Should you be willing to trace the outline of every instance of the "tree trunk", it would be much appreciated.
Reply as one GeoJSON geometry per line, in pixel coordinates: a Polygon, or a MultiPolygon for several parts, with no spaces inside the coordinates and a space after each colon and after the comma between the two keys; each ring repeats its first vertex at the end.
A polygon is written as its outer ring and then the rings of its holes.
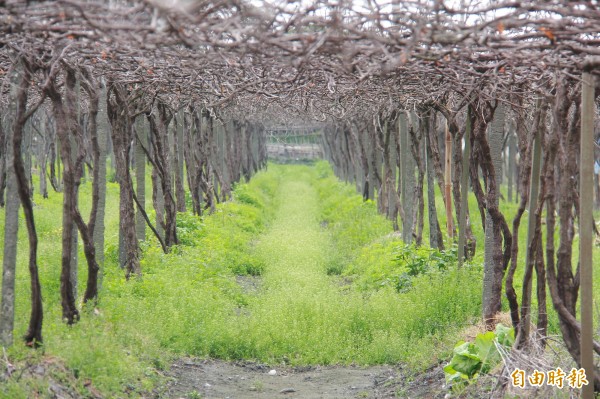
{"type": "MultiPolygon", "coordinates": [[[[431,153],[432,163],[439,189],[445,204],[445,196],[442,194],[445,192],[444,185],[444,174],[442,162],[442,157],[440,153],[439,137],[438,130],[434,128],[435,129],[430,129],[429,136],[429,142],[431,153]]],[[[434,122],[437,118],[433,118],[434,122]]]]}
{"type": "Polygon", "coordinates": [[[424,118],[423,123],[422,137],[421,140],[425,139],[425,150],[424,150],[426,161],[427,196],[428,210],[429,234],[429,239],[430,247],[442,250],[444,249],[443,235],[439,224],[435,200],[435,172],[432,158],[431,139],[431,131],[436,129],[435,124],[435,119],[432,112],[428,112],[424,118]]]}
{"type": "MultiPolygon", "coordinates": [[[[384,182],[382,176],[383,168],[382,170],[383,162],[383,141],[381,129],[373,123],[372,123],[369,130],[371,149],[373,153],[371,159],[371,167],[373,175],[374,188],[374,196],[376,194],[377,208],[379,213],[383,213],[385,204],[386,197],[384,194],[384,182]]],[[[339,144],[335,143],[335,148],[340,148],[339,144]]]]}
{"type": "Polygon", "coordinates": [[[411,113],[411,122],[409,130],[411,153],[417,167],[418,179],[413,190],[413,204],[416,203],[413,212],[412,220],[416,223],[411,234],[415,237],[415,241],[416,245],[421,245],[424,225],[424,197],[423,193],[425,174],[425,163],[422,155],[423,153],[421,142],[424,132],[427,132],[427,127],[422,124],[419,127],[419,119],[415,113],[411,113]]]}
{"type": "Polygon", "coordinates": [[[429,235],[430,247],[442,250],[444,247],[443,238],[437,215],[435,200],[435,194],[434,171],[433,162],[431,158],[431,147],[429,143],[429,135],[426,135],[426,139],[427,143],[426,147],[427,161],[427,184],[428,208],[429,230],[429,235]]]}
{"type": "MultiPolygon", "coordinates": [[[[198,158],[196,162],[197,164],[197,177],[200,190],[204,195],[205,209],[209,209],[210,214],[214,212],[217,200],[211,179],[212,171],[212,167],[210,161],[210,142],[213,126],[213,121],[208,112],[204,109],[200,114],[200,127],[196,141],[198,158]]],[[[240,137],[235,148],[235,152],[236,168],[237,172],[236,181],[242,178],[240,172],[243,172],[244,178],[249,179],[247,162],[247,158],[243,155],[246,151],[247,145],[248,128],[246,123],[236,123],[240,130],[240,137]]]]}
{"type": "Polygon", "coordinates": [[[75,80],[73,70],[68,70],[66,74],[65,93],[66,100],[64,104],[62,96],[58,91],[54,83],[48,88],[47,92],[52,102],[55,118],[57,135],[60,141],[61,157],[64,165],[63,176],[63,212],[62,237],[61,284],[61,301],[63,318],[69,324],[75,323],[79,318],[79,313],[76,307],[72,275],[72,269],[77,269],[77,264],[73,262],[73,252],[74,236],[77,232],[73,217],[73,212],[76,207],[76,178],[75,167],[72,156],[73,152],[71,136],[76,128],[73,112],[69,107],[75,102],[69,97],[73,95],[75,80]]]}
{"type": "Polygon", "coordinates": [[[77,160],[77,180],[81,179],[85,169],[84,163],[88,152],[85,147],[90,147],[94,167],[93,172],[92,203],[88,225],[85,224],[77,205],[74,211],[74,219],[82,238],[85,255],[88,267],[88,273],[86,287],[83,299],[84,303],[97,300],[98,294],[98,279],[100,267],[97,260],[96,251],[96,242],[94,239],[95,227],[98,216],[98,209],[100,186],[100,179],[99,174],[101,170],[99,167],[101,156],[100,146],[98,137],[97,120],[99,109],[99,91],[96,83],[92,76],[91,72],[84,70],[85,81],[83,79],[83,86],[88,94],[89,100],[88,110],[89,114],[86,120],[88,125],[86,129],[91,144],[87,146],[84,143],[85,138],[82,130],[76,132],[79,143],[80,149],[77,160]]]}
{"type": "Polygon", "coordinates": [[[176,232],[176,205],[173,193],[173,186],[171,176],[169,153],[169,148],[167,148],[168,139],[167,135],[169,122],[171,118],[165,105],[159,104],[155,109],[156,115],[152,114],[148,117],[153,133],[154,165],[160,178],[160,186],[162,190],[165,214],[164,223],[164,241],[167,248],[178,243],[176,232]]]}
{"type": "MultiPolygon", "coordinates": [[[[483,305],[483,314],[484,322],[489,326],[498,312],[500,313],[501,307],[502,277],[500,273],[502,266],[498,264],[498,255],[502,244],[499,228],[493,221],[491,215],[486,211],[485,235],[484,272],[483,305]]],[[[503,133],[504,117],[502,106],[497,107],[489,134],[489,142],[490,152],[492,157],[491,161],[494,169],[496,182],[496,187],[499,188],[500,180],[499,176],[501,172],[501,149],[503,133]]],[[[488,207],[491,200],[495,206],[499,206],[499,197],[496,192],[492,197],[489,192],[489,185],[486,201],[488,207]]]]}
{"type": "Polygon", "coordinates": [[[141,276],[141,269],[139,261],[139,248],[135,230],[135,211],[133,199],[133,186],[129,166],[129,149],[132,138],[132,131],[130,118],[128,110],[128,101],[121,87],[116,84],[111,84],[107,98],[107,107],[109,119],[112,127],[111,134],[113,143],[117,177],[120,188],[120,228],[123,232],[126,251],[125,271],[127,279],[132,275],[141,276]]]}
{"type": "MultiPolygon", "coordinates": [[[[521,219],[525,211],[529,196],[529,190],[531,170],[531,154],[533,145],[533,132],[537,132],[537,126],[534,124],[531,135],[526,127],[526,120],[524,112],[519,108],[515,114],[516,124],[515,129],[520,160],[520,166],[518,169],[518,181],[516,185],[519,189],[521,196],[519,207],[513,221],[513,245],[511,249],[511,261],[505,284],[506,296],[509,303],[510,311],[513,326],[517,332],[520,320],[517,296],[513,286],[514,274],[518,265],[519,235],[519,231],[521,219]]],[[[541,101],[538,101],[535,108],[533,121],[539,121],[540,113],[542,112],[541,101]]],[[[523,105],[523,98],[517,98],[519,107],[523,105]]]]}
{"type": "MultiPolygon", "coordinates": [[[[579,367],[581,367],[581,349],[579,339],[581,332],[581,326],[575,316],[580,280],[580,270],[573,274],[572,255],[572,243],[574,232],[574,221],[576,204],[578,172],[577,164],[571,161],[577,156],[580,144],[579,117],[579,93],[578,86],[569,91],[565,76],[558,76],[553,113],[553,127],[548,141],[544,147],[546,151],[543,163],[562,165],[559,175],[549,172],[544,177],[544,184],[548,184],[547,193],[547,234],[546,251],[547,263],[546,272],[553,305],[559,316],[559,326],[567,349],[579,367]],[[554,247],[555,219],[555,210],[558,210],[559,222],[559,246],[556,252],[554,247]],[[558,198],[558,208],[554,202],[558,198]]],[[[600,389],[600,376],[596,369],[593,376],[595,389],[600,389]]],[[[593,342],[594,351],[600,354],[600,344],[593,342]]]]}
{"type": "MultiPolygon", "coordinates": [[[[501,309],[501,299],[503,274],[510,258],[512,238],[504,217],[498,208],[499,200],[499,175],[501,171],[501,156],[504,120],[504,112],[502,104],[497,106],[496,115],[494,115],[494,108],[488,103],[483,102],[480,107],[482,114],[476,118],[473,128],[474,139],[477,143],[477,155],[472,158],[477,160],[481,168],[486,187],[486,199],[482,198],[480,188],[475,190],[476,196],[480,206],[484,203],[486,212],[485,221],[485,236],[486,234],[484,261],[483,297],[483,317],[487,328],[493,328],[495,323],[495,316],[501,309]],[[488,139],[486,135],[487,122],[494,116],[494,121],[488,139]],[[504,251],[501,247],[504,241],[504,251]]],[[[475,189],[475,184],[478,180],[478,176],[473,174],[475,168],[471,167],[471,180],[475,189]]]]}
{"type": "Polygon", "coordinates": [[[43,306],[42,302],[41,287],[38,274],[37,255],[37,251],[38,239],[34,220],[33,205],[29,193],[29,189],[28,182],[21,151],[23,136],[23,128],[27,119],[30,115],[26,113],[26,109],[28,93],[28,89],[30,85],[30,78],[29,65],[23,59],[22,63],[23,67],[21,79],[16,94],[16,105],[15,122],[13,128],[13,164],[15,172],[18,192],[23,208],[28,232],[29,246],[29,266],[31,290],[31,297],[32,305],[29,325],[24,338],[26,345],[36,347],[42,343],[43,306]]]}
{"type": "Polygon", "coordinates": [[[541,213],[543,206],[544,199],[538,202],[538,198],[540,183],[541,141],[544,133],[542,129],[545,124],[545,116],[543,110],[539,115],[534,127],[534,136],[530,184],[529,203],[529,213],[527,237],[527,246],[521,306],[521,320],[517,337],[517,342],[519,346],[525,346],[528,342],[530,333],[531,313],[532,277],[541,238],[541,213]]]}
{"type": "Polygon", "coordinates": [[[361,175],[361,185],[363,200],[367,200],[369,197],[369,166],[367,152],[364,135],[360,131],[360,127],[355,124],[355,133],[359,147],[360,151],[360,162],[362,174],[361,175]]]}

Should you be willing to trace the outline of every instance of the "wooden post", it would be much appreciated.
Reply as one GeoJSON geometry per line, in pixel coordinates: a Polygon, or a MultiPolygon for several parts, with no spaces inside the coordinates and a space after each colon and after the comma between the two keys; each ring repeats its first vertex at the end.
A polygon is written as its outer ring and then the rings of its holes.
{"type": "MultiPolygon", "coordinates": [[[[15,101],[11,101],[9,108],[10,120],[5,129],[5,156],[2,160],[6,165],[6,193],[4,229],[4,243],[3,250],[0,313],[0,346],[7,347],[12,346],[15,314],[15,287],[17,252],[18,224],[20,203],[17,181],[14,166],[13,137],[13,116],[16,112],[16,106],[15,101]]],[[[16,99],[19,75],[16,70],[10,74],[11,92],[11,99],[16,99]]],[[[3,129],[2,123],[0,119],[0,129],[3,129]]]]}
{"type": "Polygon", "coordinates": [[[517,150],[516,145],[516,136],[511,123],[511,126],[508,141],[508,166],[507,171],[508,197],[508,202],[513,203],[513,183],[515,180],[516,158],[516,154],[517,150]]]}
{"type": "Polygon", "coordinates": [[[454,230],[452,208],[452,160],[452,138],[450,134],[447,121],[446,120],[445,129],[445,194],[446,218],[446,222],[448,237],[452,239],[454,230]]]}
{"type": "Polygon", "coordinates": [[[461,181],[461,202],[459,226],[458,251],[458,265],[461,266],[465,256],[466,233],[468,201],[468,193],[469,189],[468,184],[471,146],[470,142],[471,130],[471,107],[469,106],[467,113],[465,132],[464,138],[465,142],[463,153],[463,159],[461,181]]]}
{"type": "MultiPolygon", "coordinates": [[[[135,125],[136,137],[134,138],[135,146],[135,160],[136,194],[137,198],[145,212],[145,204],[146,200],[145,191],[145,173],[146,157],[143,148],[147,143],[144,116],[143,115],[136,117],[135,125]]],[[[146,222],[141,211],[138,209],[136,213],[136,236],[139,241],[145,241],[145,234],[146,222]]]]}
{"type": "Polygon", "coordinates": [[[412,243],[412,233],[414,224],[413,215],[413,211],[414,203],[413,199],[414,177],[414,163],[411,152],[409,138],[409,122],[407,112],[403,110],[399,117],[399,128],[400,150],[399,156],[401,160],[401,206],[403,207],[402,218],[402,237],[404,242],[408,244],[412,243]]]}
{"type": "Polygon", "coordinates": [[[592,257],[593,189],[594,137],[594,77],[588,72],[584,72],[582,76],[581,121],[580,156],[580,180],[579,184],[580,194],[580,211],[579,220],[580,234],[581,310],[581,365],[585,370],[589,384],[583,387],[582,398],[589,399],[594,398],[594,369],[593,346],[593,280],[592,257]]]}
{"type": "MultiPolygon", "coordinates": [[[[73,297],[77,303],[78,293],[78,240],[79,232],[76,223],[72,222],[72,229],[71,260],[70,275],[73,297]]],[[[79,74],[76,75],[75,90],[76,113],[73,115],[76,119],[76,129],[82,130],[82,126],[80,125],[81,117],[81,87],[79,74]]],[[[77,160],[79,149],[79,144],[73,135],[69,135],[69,139],[72,150],[71,151],[71,161],[74,167],[77,160]]],[[[81,179],[75,182],[76,186],[74,190],[74,203],[77,204],[79,200],[79,184],[81,183],[81,179]]],[[[85,165],[83,162],[80,169],[85,172],[85,165]]],[[[81,171],[77,170],[75,174],[79,173],[81,171]]],[[[81,175],[85,175],[82,171],[81,175]]]]}
{"type": "Polygon", "coordinates": [[[100,156],[98,161],[98,165],[94,164],[94,168],[98,168],[99,185],[96,221],[94,228],[93,237],[95,242],[96,254],[96,259],[100,268],[98,278],[98,290],[101,291],[103,280],[105,255],[104,254],[105,218],[106,210],[106,168],[107,148],[110,125],[108,121],[106,98],[107,97],[106,84],[102,82],[102,87],[100,96],[98,118],[98,127],[97,131],[99,151],[100,156]]]}
{"type": "MultiPolygon", "coordinates": [[[[525,278],[526,282],[523,288],[522,309],[522,317],[517,335],[517,342],[521,345],[526,345],[530,334],[531,305],[532,281],[535,252],[530,252],[530,246],[535,232],[536,222],[535,213],[537,206],[540,182],[541,148],[541,130],[546,116],[542,108],[538,129],[534,133],[534,139],[532,155],[532,165],[531,172],[528,211],[529,213],[528,220],[527,241],[525,278]]],[[[543,107],[541,100],[537,100],[536,109],[543,107]]]]}

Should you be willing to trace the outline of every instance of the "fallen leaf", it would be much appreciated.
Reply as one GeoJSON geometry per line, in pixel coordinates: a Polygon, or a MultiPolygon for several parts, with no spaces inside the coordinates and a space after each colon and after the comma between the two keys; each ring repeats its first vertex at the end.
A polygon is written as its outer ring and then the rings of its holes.
{"type": "Polygon", "coordinates": [[[541,32],[553,42],[554,42],[556,38],[555,37],[553,33],[550,29],[545,27],[541,27],[540,30],[541,32]]]}

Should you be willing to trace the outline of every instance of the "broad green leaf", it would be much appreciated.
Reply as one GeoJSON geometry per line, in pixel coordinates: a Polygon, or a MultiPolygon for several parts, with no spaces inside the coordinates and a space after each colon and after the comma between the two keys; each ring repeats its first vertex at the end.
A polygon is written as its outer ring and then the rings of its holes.
{"type": "Polygon", "coordinates": [[[502,345],[509,347],[511,347],[514,343],[515,338],[514,333],[514,329],[510,327],[507,327],[501,324],[498,324],[495,331],[498,342],[502,345]]]}
{"type": "Polygon", "coordinates": [[[470,343],[465,343],[454,348],[454,355],[449,365],[455,370],[464,374],[470,378],[476,373],[478,372],[481,366],[481,360],[474,345],[470,343]]]}
{"type": "Polygon", "coordinates": [[[467,381],[468,381],[469,377],[467,375],[457,371],[449,364],[448,365],[444,367],[445,377],[447,383],[451,385],[454,385],[458,383],[463,383],[467,381]]]}
{"type": "Polygon", "coordinates": [[[476,347],[472,344],[472,343],[466,342],[455,346],[454,351],[455,355],[465,356],[466,357],[477,360],[481,360],[476,347]]]}
{"type": "Polygon", "coordinates": [[[475,339],[475,343],[474,344],[477,349],[480,358],[482,362],[481,371],[483,373],[487,373],[492,367],[500,358],[499,354],[497,350],[494,342],[495,336],[494,332],[489,331],[483,334],[478,334],[475,339]]]}

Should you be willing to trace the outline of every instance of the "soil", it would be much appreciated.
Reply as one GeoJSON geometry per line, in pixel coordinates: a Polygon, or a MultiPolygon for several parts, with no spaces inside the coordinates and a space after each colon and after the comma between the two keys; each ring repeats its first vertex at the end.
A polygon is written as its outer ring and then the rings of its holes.
{"type": "Polygon", "coordinates": [[[236,277],[236,281],[240,286],[245,294],[251,295],[259,292],[262,285],[262,279],[258,276],[244,276],[238,275],[236,277]]]}
{"type": "Polygon", "coordinates": [[[444,386],[444,377],[441,365],[413,378],[404,378],[402,367],[378,366],[365,368],[332,366],[324,367],[319,366],[299,368],[275,367],[249,362],[234,363],[217,360],[202,360],[182,359],[173,364],[169,373],[170,382],[160,393],[156,393],[156,398],[193,398],[246,399],[279,398],[328,399],[365,398],[444,398],[448,392],[444,386]]]}

